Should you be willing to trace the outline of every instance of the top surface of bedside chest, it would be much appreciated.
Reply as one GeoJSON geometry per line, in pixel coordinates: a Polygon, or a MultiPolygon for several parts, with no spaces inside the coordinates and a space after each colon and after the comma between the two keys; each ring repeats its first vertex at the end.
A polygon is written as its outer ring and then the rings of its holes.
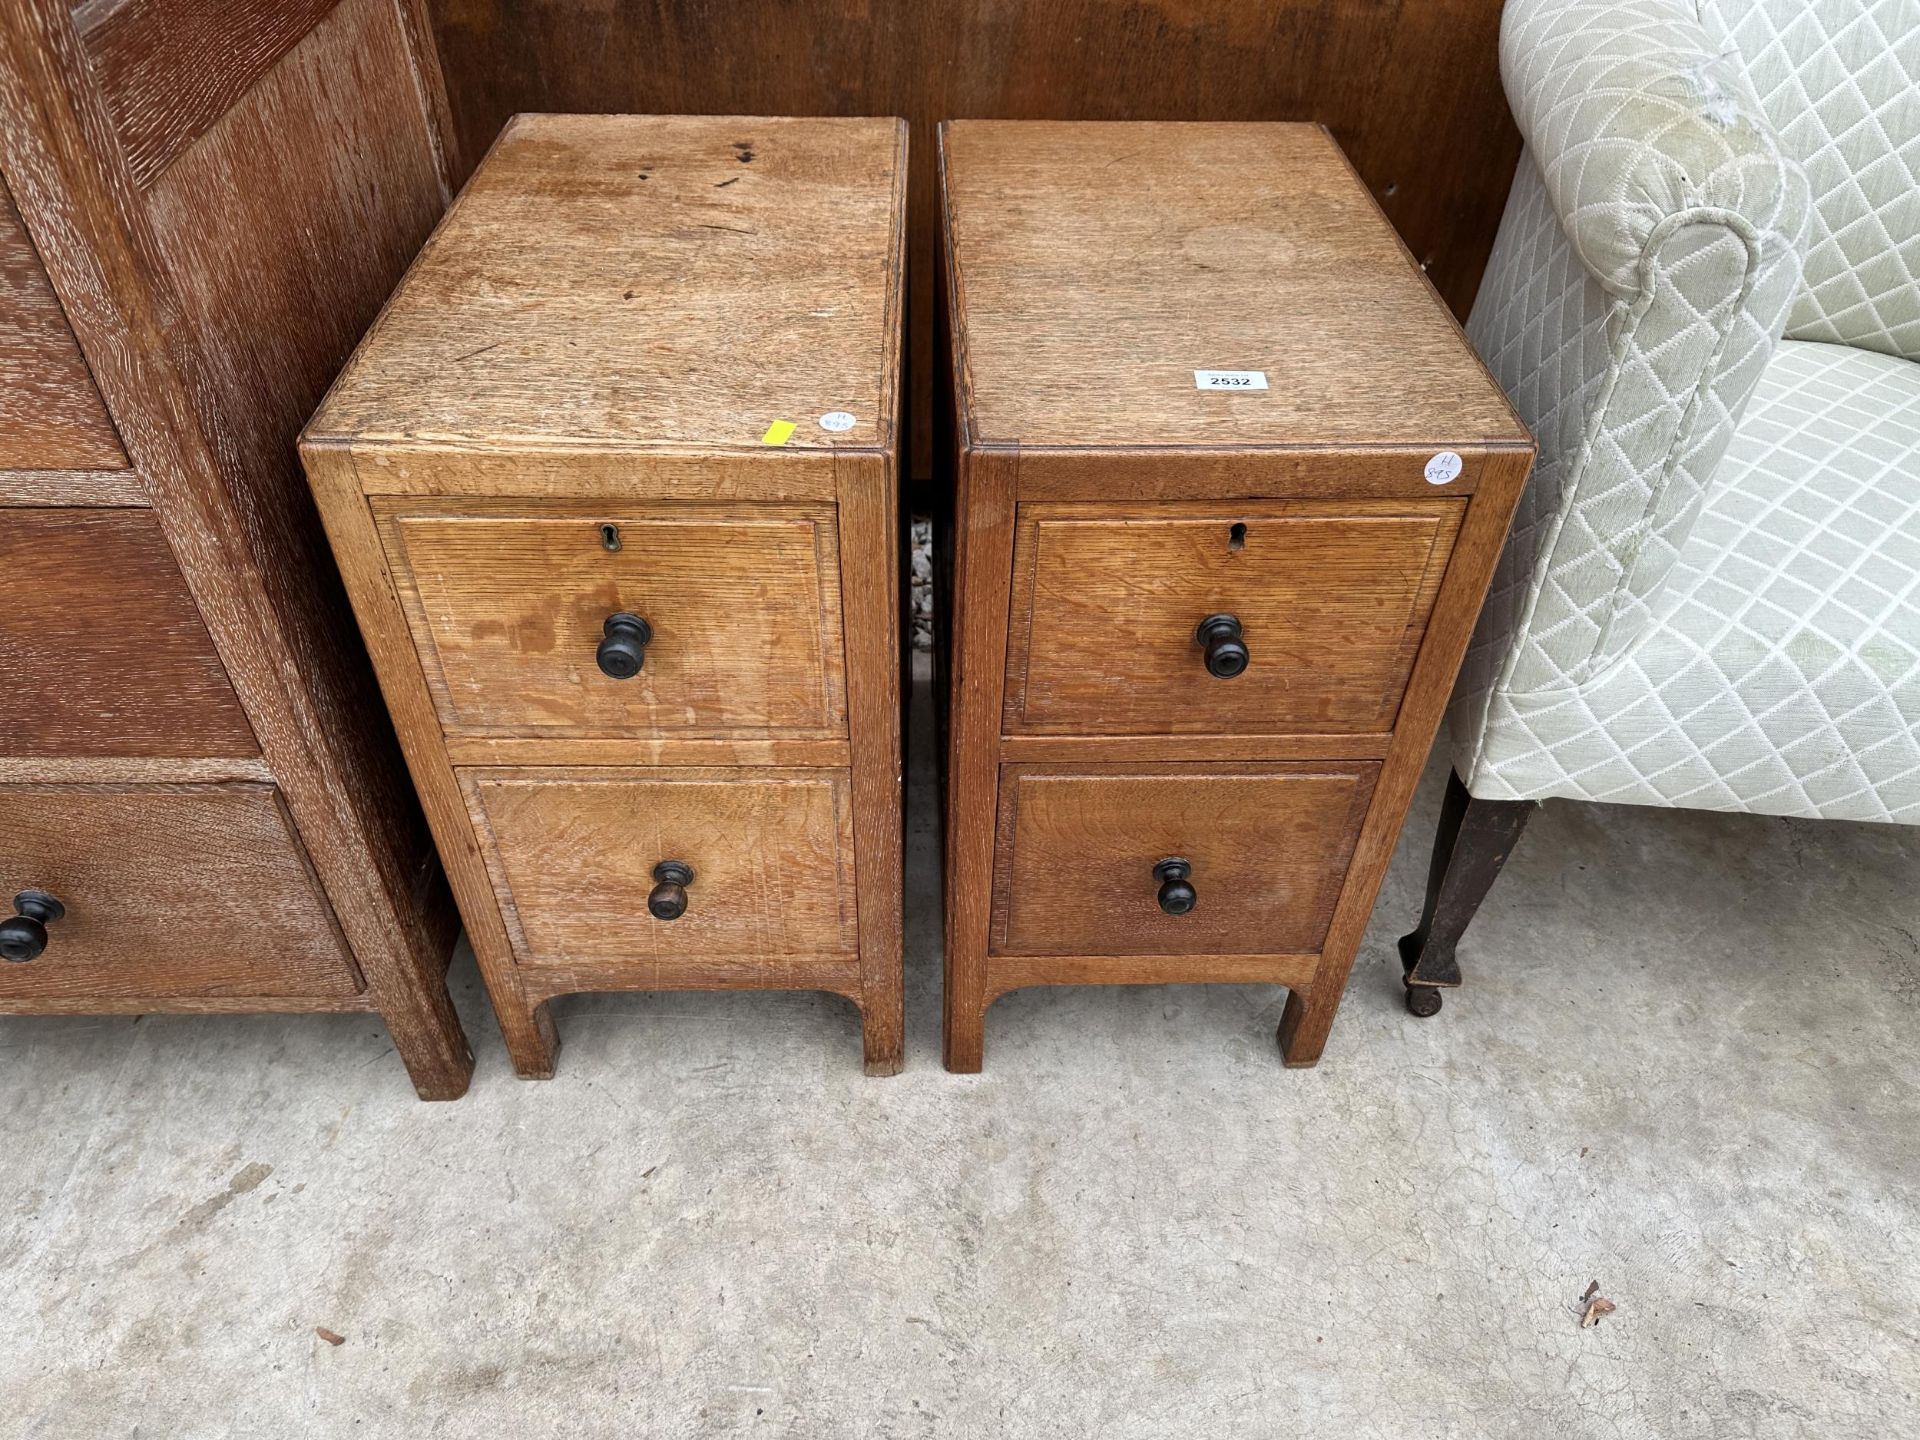
{"type": "Polygon", "coordinates": [[[1202,450],[1376,444],[1530,444],[1527,434],[1327,132],[1310,124],[957,121],[941,127],[941,151],[954,296],[970,442],[1031,447],[1178,447],[1202,450]],[[1268,389],[1221,393],[1197,388],[1195,370],[1263,372],[1268,389]]]}
{"type": "Polygon", "coordinates": [[[308,439],[709,452],[762,447],[770,423],[794,422],[785,450],[875,449],[892,446],[900,303],[896,196],[904,185],[905,127],[898,120],[522,115],[510,123],[415,263],[307,429],[308,439]],[[818,422],[833,411],[853,416],[852,428],[833,432],[818,422]]]}

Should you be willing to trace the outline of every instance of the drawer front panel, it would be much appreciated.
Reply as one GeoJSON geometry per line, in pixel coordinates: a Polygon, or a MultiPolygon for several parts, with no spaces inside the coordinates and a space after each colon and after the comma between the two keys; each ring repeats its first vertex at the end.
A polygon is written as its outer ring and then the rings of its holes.
{"type": "Polygon", "coordinates": [[[65,906],[65,916],[47,926],[46,951],[29,963],[0,964],[0,999],[114,996],[342,997],[362,989],[359,977],[273,786],[257,784],[118,786],[0,784],[0,902],[30,888],[50,893],[65,906]]]}
{"type": "Polygon", "coordinates": [[[1463,501],[1418,504],[1367,501],[1159,504],[1114,508],[1055,504],[1022,506],[1017,526],[1004,724],[1008,733],[1149,734],[1379,733],[1391,729],[1463,512],[1463,501]],[[1195,630],[1205,618],[1233,615],[1249,659],[1239,675],[1216,679],[1195,630]]]}
{"type": "Polygon", "coordinates": [[[1305,954],[1322,945],[1379,769],[1375,763],[1320,764],[1007,766],[1002,768],[994,893],[994,950],[1009,955],[1305,954]],[[1185,914],[1168,914],[1160,905],[1156,863],[1171,858],[1187,860],[1196,901],[1185,914]]]}
{"type": "Polygon", "coordinates": [[[0,710],[0,756],[238,757],[259,754],[254,736],[152,512],[143,509],[27,508],[0,511],[0,663],[11,698],[0,710]]]}
{"type": "Polygon", "coordinates": [[[475,500],[377,511],[384,546],[445,731],[450,735],[550,737],[844,735],[846,713],[835,511],[827,506],[641,506],[589,508],[568,502],[534,509],[475,500]],[[620,679],[603,672],[598,656],[610,616],[640,616],[651,630],[638,672],[620,679]]]}
{"type": "Polygon", "coordinates": [[[852,954],[856,942],[851,821],[847,771],[827,769],[539,769],[461,770],[461,782],[520,962],[534,967],[606,964],[852,954]],[[684,913],[668,921],[648,911],[656,866],[673,860],[691,866],[684,913]]]}

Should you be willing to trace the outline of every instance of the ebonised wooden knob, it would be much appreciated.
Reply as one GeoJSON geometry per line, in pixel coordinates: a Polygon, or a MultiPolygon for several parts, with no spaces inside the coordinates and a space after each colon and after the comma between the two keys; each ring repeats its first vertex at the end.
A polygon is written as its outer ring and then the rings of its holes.
{"type": "Polygon", "coordinates": [[[1204,648],[1205,664],[1209,674],[1219,678],[1233,678],[1244,672],[1250,662],[1250,655],[1243,637],[1241,622],[1229,612],[1207,616],[1196,628],[1195,641],[1204,648]]]}
{"type": "Polygon", "coordinates": [[[596,657],[600,670],[610,678],[625,679],[638,675],[644,665],[646,648],[653,638],[652,628],[645,618],[629,612],[618,612],[606,618],[603,628],[604,637],[597,648],[596,657]]]}
{"type": "Polygon", "coordinates": [[[1160,908],[1167,914],[1177,916],[1189,913],[1197,904],[1197,893],[1190,881],[1191,867],[1188,861],[1177,856],[1159,860],[1153,867],[1153,878],[1160,882],[1157,898],[1160,908]]]}
{"type": "Polygon", "coordinates": [[[692,867],[681,861],[668,860],[657,863],[652,872],[653,879],[657,882],[648,897],[648,910],[654,917],[663,921],[674,921],[685,913],[687,906],[686,887],[695,879],[692,867]]]}
{"type": "Polygon", "coordinates": [[[49,940],[47,926],[64,918],[65,908],[58,899],[42,890],[26,890],[14,896],[16,915],[0,923],[0,959],[14,963],[26,963],[35,960],[46,950],[49,940]]]}

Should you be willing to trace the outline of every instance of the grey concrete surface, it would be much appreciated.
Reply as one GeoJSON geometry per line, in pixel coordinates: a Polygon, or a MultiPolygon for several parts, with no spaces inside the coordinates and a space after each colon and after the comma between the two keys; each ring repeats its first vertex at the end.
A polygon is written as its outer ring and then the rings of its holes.
{"type": "Polygon", "coordinates": [[[1413,920],[1441,775],[1430,772],[1321,1067],[1283,1071],[1271,1041],[1283,992],[1259,988],[1088,989],[1017,993],[991,1012],[984,1075],[948,1077],[938,1064],[938,907],[925,723],[912,770],[908,1071],[865,1080],[851,1007],[812,995],[600,996],[564,1001],[562,1073],[548,1084],[513,1079],[469,961],[455,979],[481,1061],[471,1096],[451,1106],[417,1104],[377,1022],[343,1018],[0,1019],[6,1102],[0,1125],[0,1434],[26,1436],[798,1436],[1881,1437],[1920,1434],[1920,831],[1565,805],[1542,811],[1463,951],[1470,986],[1429,1023],[1402,1011],[1391,940],[1413,920]],[[1579,1329],[1576,1300],[1591,1279],[1619,1308],[1596,1329],[1579,1329]]]}

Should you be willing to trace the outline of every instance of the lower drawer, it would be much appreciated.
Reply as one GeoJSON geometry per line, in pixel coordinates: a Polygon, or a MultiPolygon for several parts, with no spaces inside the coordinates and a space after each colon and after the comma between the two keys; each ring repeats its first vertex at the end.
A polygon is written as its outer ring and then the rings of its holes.
{"type": "Polygon", "coordinates": [[[64,907],[65,915],[47,925],[45,951],[26,963],[0,963],[0,1001],[95,997],[345,997],[360,991],[362,982],[273,787],[265,784],[103,786],[0,784],[0,902],[29,889],[49,893],[64,907]]]}
{"type": "Polygon", "coordinates": [[[462,769],[459,776],[520,964],[559,967],[856,954],[852,835],[848,773],[838,769],[701,768],[609,769],[462,769]],[[687,866],[692,878],[678,881],[660,867],[687,866]],[[661,889],[659,913],[649,901],[661,889]],[[670,916],[677,898],[685,908],[670,916]]]}
{"type": "Polygon", "coordinates": [[[1006,766],[1001,771],[993,917],[994,951],[1010,955],[1288,954],[1317,952],[1325,938],[1379,769],[1373,762],[1203,764],[1006,766]],[[1192,904],[1182,914],[1162,908],[1159,864],[1166,860],[1186,861],[1192,904]]]}

